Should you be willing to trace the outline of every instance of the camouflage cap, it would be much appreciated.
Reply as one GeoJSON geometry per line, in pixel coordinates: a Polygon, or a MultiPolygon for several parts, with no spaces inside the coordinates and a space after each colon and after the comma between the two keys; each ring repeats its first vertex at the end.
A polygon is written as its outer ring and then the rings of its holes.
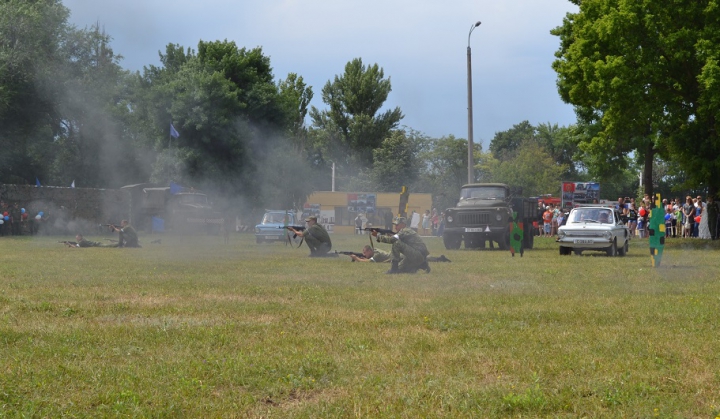
{"type": "Polygon", "coordinates": [[[393,222],[393,224],[407,224],[406,219],[405,217],[397,217],[393,222]]]}
{"type": "Polygon", "coordinates": [[[310,216],[305,219],[306,222],[311,221],[311,220],[317,222],[317,217],[313,215],[314,216],[310,216]]]}

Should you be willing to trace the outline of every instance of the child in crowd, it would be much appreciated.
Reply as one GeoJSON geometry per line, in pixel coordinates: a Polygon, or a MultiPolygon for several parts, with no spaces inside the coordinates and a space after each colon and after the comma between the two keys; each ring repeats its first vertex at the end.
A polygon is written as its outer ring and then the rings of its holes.
{"type": "Polygon", "coordinates": [[[552,205],[548,205],[547,210],[543,213],[543,217],[544,237],[551,237],[552,229],[553,209],[552,205]]]}
{"type": "Polygon", "coordinates": [[[664,217],[665,223],[665,237],[671,237],[673,213],[672,208],[673,207],[665,205],[665,212],[666,212],[664,217]]]}

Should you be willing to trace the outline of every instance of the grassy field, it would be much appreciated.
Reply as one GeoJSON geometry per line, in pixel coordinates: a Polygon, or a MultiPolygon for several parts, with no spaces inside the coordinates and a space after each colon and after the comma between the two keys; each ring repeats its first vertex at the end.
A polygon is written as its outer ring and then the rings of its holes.
{"type": "MultiPolygon", "coordinates": [[[[252,235],[234,235],[226,246],[219,237],[164,237],[159,246],[142,237],[143,249],[71,249],[57,243],[58,237],[0,238],[0,417],[168,417],[330,418],[639,417],[715,418],[720,413],[720,242],[674,239],[666,246],[662,267],[652,268],[646,241],[634,240],[627,257],[608,258],[599,254],[560,257],[553,239],[537,239],[536,248],[513,258],[505,251],[447,251],[437,237],[425,240],[434,255],[444,254],[453,262],[433,264],[431,274],[384,275],[389,265],[350,263],[348,258],[309,259],[307,249],[291,249],[280,243],[255,245],[252,235]]],[[[333,236],[335,250],[360,251],[367,236],[333,236]]]]}

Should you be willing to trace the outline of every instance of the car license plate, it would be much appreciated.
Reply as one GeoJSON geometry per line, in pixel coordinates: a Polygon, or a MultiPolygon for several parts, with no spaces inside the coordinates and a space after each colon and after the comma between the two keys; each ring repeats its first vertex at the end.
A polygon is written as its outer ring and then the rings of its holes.
{"type": "Polygon", "coordinates": [[[477,232],[481,232],[486,231],[482,228],[465,228],[464,232],[468,233],[477,232]]]}
{"type": "Polygon", "coordinates": [[[593,240],[581,239],[575,239],[574,242],[574,244],[593,244],[594,242],[593,240]]]}
{"type": "Polygon", "coordinates": [[[278,238],[278,236],[265,236],[265,239],[269,240],[273,240],[278,238]]]}

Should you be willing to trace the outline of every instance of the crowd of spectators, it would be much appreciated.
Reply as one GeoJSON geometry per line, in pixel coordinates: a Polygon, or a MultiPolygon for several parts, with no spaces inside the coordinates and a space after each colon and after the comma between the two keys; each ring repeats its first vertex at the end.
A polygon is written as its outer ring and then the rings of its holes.
{"type": "MultiPolygon", "coordinates": [[[[60,229],[56,227],[58,224],[57,219],[55,223],[49,222],[49,215],[42,211],[33,211],[32,215],[25,208],[21,208],[18,202],[10,203],[4,201],[0,201],[0,237],[5,236],[35,235],[38,234],[50,234],[60,229]]],[[[62,206],[58,213],[62,217],[64,213],[62,206]]]]}
{"type": "MultiPolygon", "coordinates": [[[[669,199],[663,199],[661,209],[664,213],[665,227],[665,237],[671,237],[709,239],[714,240],[718,238],[718,219],[720,212],[718,204],[712,196],[708,196],[708,202],[704,202],[702,196],[693,197],[687,195],[684,201],[679,198],[669,199]]],[[[648,237],[648,218],[650,214],[651,202],[650,197],[646,194],[637,206],[634,198],[619,198],[615,207],[625,219],[632,234],[642,238],[648,237]]]]}
{"type": "MultiPolygon", "coordinates": [[[[688,195],[683,201],[679,198],[662,200],[662,209],[664,213],[666,237],[694,238],[715,240],[719,237],[720,213],[720,204],[711,196],[706,197],[708,202],[704,202],[702,196],[693,197],[688,195]]],[[[647,194],[637,203],[635,198],[625,197],[620,197],[614,205],[623,218],[633,237],[648,238],[648,221],[652,207],[650,198],[647,194]]],[[[540,217],[537,223],[537,236],[552,237],[556,235],[558,227],[563,224],[570,210],[564,210],[557,205],[545,205],[539,201],[538,206],[540,217]]]]}

